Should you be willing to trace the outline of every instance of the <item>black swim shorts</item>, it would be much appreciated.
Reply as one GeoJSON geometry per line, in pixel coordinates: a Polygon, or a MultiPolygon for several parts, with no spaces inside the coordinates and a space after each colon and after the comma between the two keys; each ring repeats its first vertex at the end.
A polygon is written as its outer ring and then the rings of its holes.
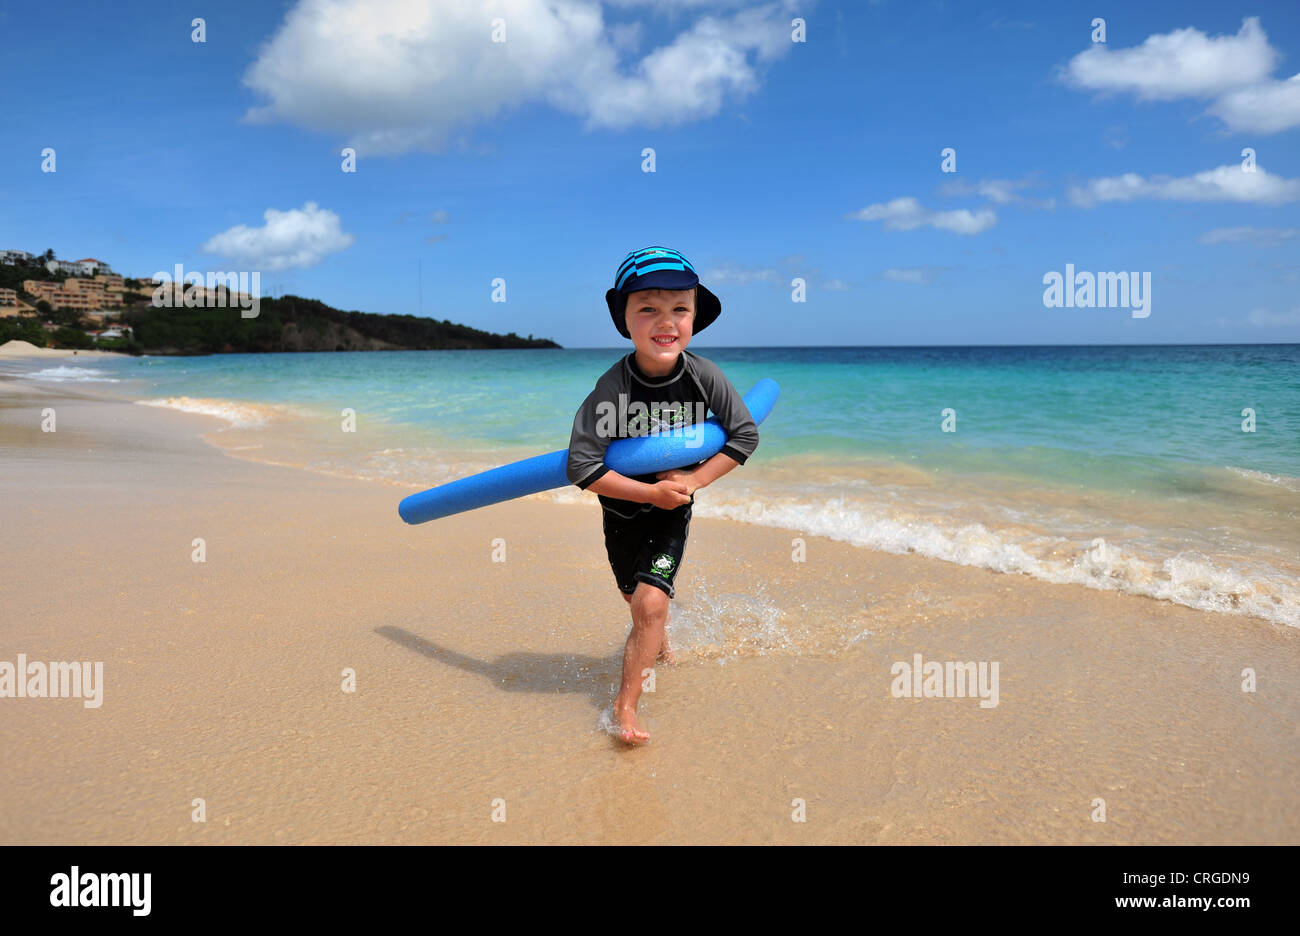
{"type": "Polygon", "coordinates": [[[691,501],[669,511],[655,507],[643,511],[629,520],[607,509],[602,509],[605,544],[609,560],[620,591],[629,595],[635,591],[639,581],[644,581],[665,591],[671,600],[675,595],[674,582],[684,554],[693,503],[693,494],[691,501]]]}

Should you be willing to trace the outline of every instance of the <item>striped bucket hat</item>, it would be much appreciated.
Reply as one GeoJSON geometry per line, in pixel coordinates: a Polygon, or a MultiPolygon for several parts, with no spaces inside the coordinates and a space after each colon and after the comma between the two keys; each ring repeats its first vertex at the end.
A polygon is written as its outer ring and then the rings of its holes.
{"type": "Polygon", "coordinates": [[[698,287],[693,333],[698,334],[721,314],[721,303],[714,294],[702,285],[691,263],[679,252],[669,248],[654,246],[632,251],[621,263],[616,274],[615,286],[606,293],[607,304],[615,326],[623,337],[630,338],[625,319],[627,296],[633,292],[650,289],[685,290],[698,287]]]}

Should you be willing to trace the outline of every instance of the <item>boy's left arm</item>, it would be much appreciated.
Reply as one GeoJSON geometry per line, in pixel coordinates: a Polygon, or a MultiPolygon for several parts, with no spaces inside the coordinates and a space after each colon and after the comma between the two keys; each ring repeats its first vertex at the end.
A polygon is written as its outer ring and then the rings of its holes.
{"type": "Polygon", "coordinates": [[[716,480],[747,460],[757,447],[759,439],[757,426],[741,396],[717,365],[700,358],[700,379],[708,398],[708,405],[726,432],[727,441],[719,453],[691,469],[673,469],[658,473],[657,478],[677,480],[686,484],[691,494],[716,480]]]}

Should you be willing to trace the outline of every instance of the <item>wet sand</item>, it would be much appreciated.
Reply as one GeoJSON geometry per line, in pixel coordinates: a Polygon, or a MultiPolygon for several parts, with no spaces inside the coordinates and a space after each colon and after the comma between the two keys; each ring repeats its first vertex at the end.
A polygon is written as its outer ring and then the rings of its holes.
{"type": "Polygon", "coordinates": [[[683,662],[659,670],[641,709],[654,738],[646,748],[625,749],[599,728],[617,677],[628,618],[603,555],[598,506],[527,499],[411,528],[398,519],[395,504],[409,489],[233,459],[199,438],[223,424],[215,418],[109,400],[110,392],[0,379],[1,660],[103,661],[103,706],[89,710],[77,699],[1,698],[0,843],[1296,843],[1300,635],[1285,626],[1118,593],[1050,583],[805,536],[806,562],[793,562],[791,532],[702,517],[694,521],[670,622],[683,662]],[[891,666],[919,654],[932,661],[997,661],[1000,675],[996,708],[972,698],[893,698],[891,666]],[[58,432],[40,432],[41,409],[55,407],[58,432]],[[1241,691],[1244,668],[1257,673],[1257,692],[1241,691]],[[195,798],[206,801],[206,823],[191,821],[195,798]],[[493,539],[504,538],[507,561],[493,562],[493,539]],[[795,798],[806,802],[806,822],[791,821],[795,798]],[[206,562],[192,562],[195,537],[205,540],[206,562]],[[356,692],[341,691],[346,668],[356,671],[356,692]],[[507,821],[492,821],[498,797],[507,821]],[[1106,822],[1091,819],[1104,798],[1106,822]]]}

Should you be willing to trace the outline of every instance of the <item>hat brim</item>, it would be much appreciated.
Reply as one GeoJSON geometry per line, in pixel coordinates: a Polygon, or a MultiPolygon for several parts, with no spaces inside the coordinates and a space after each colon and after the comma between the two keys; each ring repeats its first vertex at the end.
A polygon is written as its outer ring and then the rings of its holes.
{"type": "MultiPolygon", "coordinates": [[[[701,283],[692,288],[698,288],[692,334],[699,334],[721,315],[721,304],[719,299],[701,283]]],[[[631,336],[626,326],[626,306],[628,295],[615,289],[608,289],[606,295],[606,300],[614,325],[622,336],[630,340],[631,336]]]]}

